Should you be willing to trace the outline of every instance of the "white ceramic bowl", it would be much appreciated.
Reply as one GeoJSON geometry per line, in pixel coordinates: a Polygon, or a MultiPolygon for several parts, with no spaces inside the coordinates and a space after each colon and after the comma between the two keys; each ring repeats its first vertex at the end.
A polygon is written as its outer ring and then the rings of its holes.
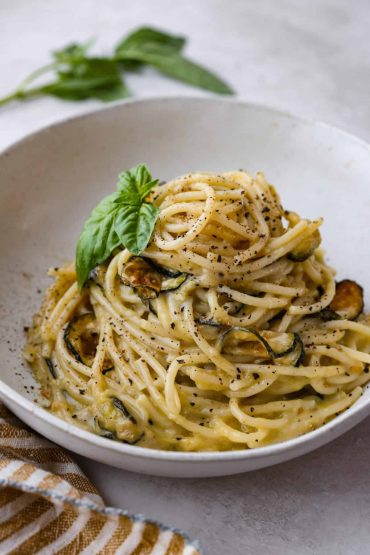
{"type": "Polygon", "coordinates": [[[369,301],[370,283],[370,261],[368,239],[370,204],[370,147],[358,139],[326,125],[311,122],[265,107],[221,99],[163,98],[122,103],[48,127],[24,139],[0,155],[0,245],[1,267],[0,292],[0,353],[1,369],[0,396],[8,407],[34,429],[60,445],[96,460],[133,471],[166,476],[201,477],[232,474],[257,469],[296,457],[327,443],[352,427],[370,413],[370,389],[347,411],[323,427],[296,439],[254,450],[214,453],[185,453],[158,451],[126,445],[99,437],[68,424],[39,407],[34,401],[35,384],[28,368],[22,361],[23,331],[41,302],[40,292],[47,286],[46,269],[73,258],[76,239],[86,216],[99,199],[114,188],[118,171],[145,161],[155,176],[165,179],[194,170],[224,171],[242,167],[251,172],[262,169],[270,181],[277,185],[285,206],[307,217],[324,216],[323,238],[329,261],[338,269],[339,277],[348,276],[363,284],[369,301]]]}

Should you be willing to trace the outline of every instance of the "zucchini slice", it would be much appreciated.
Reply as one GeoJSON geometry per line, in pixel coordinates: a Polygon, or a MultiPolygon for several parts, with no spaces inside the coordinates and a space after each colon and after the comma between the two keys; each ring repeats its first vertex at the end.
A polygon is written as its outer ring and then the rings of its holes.
{"type": "Polygon", "coordinates": [[[115,440],[126,444],[133,445],[139,442],[145,434],[143,433],[136,437],[137,433],[134,426],[136,422],[135,418],[131,415],[124,405],[121,400],[113,396],[110,400],[99,407],[98,412],[94,418],[94,427],[97,434],[108,439],[115,440]],[[102,418],[109,422],[112,411],[117,410],[122,413],[125,418],[130,421],[129,425],[131,432],[128,434],[134,437],[131,439],[125,439],[121,436],[121,432],[102,425],[102,418]]]}
{"type": "Polygon", "coordinates": [[[325,322],[340,319],[340,315],[331,308],[328,306],[322,310],[318,313],[311,314],[305,315],[309,317],[319,318],[325,322]]]}
{"type": "Polygon", "coordinates": [[[90,273],[89,274],[89,279],[94,282],[100,287],[104,287],[105,273],[106,275],[107,265],[105,264],[101,264],[92,269],[90,273]]]}
{"type": "Polygon", "coordinates": [[[120,399],[116,397],[113,397],[112,400],[114,407],[120,411],[124,416],[126,418],[130,420],[131,422],[136,423],[136,420],[128,410],[120,399]]]}
{"type": "Polygon", "coordinates": [[[144,436],[145,434],[144,432],[135,439],[136,440],[131,441],[120,439],[117,437],[116,433],[108,430],[101,425],[97,417],[94,418],[94,423],[95,433],[100,436],[110,440],[118,441],[122,443],[130,445],[134,445],[138,443],[144,436]]]}
{"type": "Polygon", "coordinates": [[[168,277],[168,278],[163,280],[161,286],[161,292],[164,291],[174,291],[180,288],[183,283],[185,282],[189,275],[185,273],[181,273],[176,276],[172,277],[168,277]]]}
{"type": "Polygon", "coordinates": [[[159,265],[151,259],[144,259],[146,260],[161,274],[165,276],[174,278],[177,277],[183,273],[179,270],[174,269],[159,265]]]}
{"type": "Polygon", "coordinates": [[[50,373],[53,378],[56,379],[58,378],[57,373],[55,369],[54,365],[51,359],[50,358],[46,358],[44,359],[50,373]]]}
{"type": "Polygon", "coordinates": [[[142,300],[152,299],[157,297],[161,289],[162,279],[161,275],[148,260],[142,257],[136,256],[130,259],[125,265],[120,276],[121,279],[124,284],[134,288],[142,300]]]}
{"type": "MultiPolygon", "coordinates": [[[[267,331],[258,331],[253,328],[243,327],[232,327],[225,331],[221,337],[219,345],[223,349],[227,341],[231,342],[230,347],[233,348],[239,343],[250,340],[251,333],[262,346],[267,354],[276,364],[281,365],[299,366],[303,362],[304,356],[304,347],[301,339],[298,333],[283,333],[266,330],[267,331]]],[[[263,356],[263,350],[260,355],[263,356]]]]}
{"type": "Polygon", "coordinates": [[[362,287],[354,281],[346,279],[336,283],[336,292],[334,297],[329,306],[339,317],[351,320],[357,318],[364,308],[363,291],[362,287]]]}
{"type": "Polygon", "coordinates": [[[99,333],[97,330],[95,317],[93,313],[86,313],[82,315],[74,317],[67,326],[64,333],[64,341],[70,353],[74,356],[77,361],[91,367],[95,357],[97,345],[99,340],[99,333]]]}
{"type": "Polygon", "coordinates": [[[134,440],[132,441],[122,440],[118,440],[125,444],[132,445],[134,445],[141,441],[145,435],[145,432],[141,432],[143,433],[134,440]]]}
{"type": "Polygon", "coordinates": [[[195,320],[196,323],[200,325],[204,325],[214,327],[223,327],[223,324],[221,324],[215,320],[211,317],[208,317],[204,315],[196,319],[195,320]]]}
{"type": "Polygon", "coordinates": [[[270,331],[263,331],[258,333],[266,343],[266,347],[268,351],[274,359],[284,357],[294,351],[296,346],[296,335],[293,333],[286,333],[270,331]]]}
{"type": "Polygon", "coordinates": [[[94,425],[95,433],[100,436],[112,440],[116,440],[118,439],[115,433],[108,430],[101,425],[97,416],[95,416],[94,419],[94,425]]]}
{"type": "Polygon", "coordinates": [[[290,352],[280,356],[278,360],[275,360],[276,363],[280,365],[289,366],[299,367],[304,362],[305,354],[304,345],[298,333],[294,333],[295,341],[292,349],[290,352]]]}
{"type": "Polygon", "coordinates": [[[123,283],[134,288],[143,301],[154,299],[162,292],[173,291],[177,289],[187,280],[188,273],[180,272],[162,267],[152,262],[152,260],[137,256],[130,259],[124,267],[120,276],[123,283]]]}
{"type": "Polygon", "coordinates": [[[305,239],[294,248],[287,256],[287,258],[295,262],[302,262],[309,258],[314,252],[321,243],[321,236],[318,228],[314,233],[305,239]]]}
{"type": "Polygon", "coordinates": [[[147,305],[151,313],[152,313],[156,316],[158,316],[158,311],[157,311],[155,299],[150,299],[147,301],[147,305]]]}

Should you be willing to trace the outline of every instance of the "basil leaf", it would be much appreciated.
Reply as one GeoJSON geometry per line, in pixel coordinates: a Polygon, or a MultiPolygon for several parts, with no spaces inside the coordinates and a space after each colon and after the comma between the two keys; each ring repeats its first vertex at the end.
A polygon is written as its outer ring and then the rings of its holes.
{"type": "Polygon", "coordinates": [[[108,100],[120,98],[128,96],[128,92],[121,78],[117,62],[110,60],[98,58],[86,58],[72,64],[68,70],[58,70],[58,81],[50,85],[43,87],[43,92],[51,95],[70,100],[81,100],[89,98],[99,98],[103,100],[108,100]]]}
{"type": "Polygon", "coordinates": [[[121,82],[116,84],[111,84],[103,87],[99,87],[95,92],[94,97],[104,102],[108,102],[121,99],[122,98],[126,98],[130,96],[130,93],[124,81],[121,78],[121,82]]]}
{"type": "Polygon", "coordinates": [[[121,193],[117,202],[124,203],[139,203],[145,199],[152,188],[156,186],[159,180],[153,180],[151,175],[146,165],[145,164],[141,164],[130,170],[124,172],[119,175],[118,189],[121,193]]]}
{"type": "Polygon", "coordinates": [[[131,205],[124,205],[120,208],[115,217],[114,226],[116,233],[120,240],[123,246],[131,252],[137,255],[141,253],[146,247],[149,241],[154,228],[158,213],[158,208],[152,204],[143,202],[139,207],[131,205]]]}
{"type": "Polygon", "coordinates": [[[153,180],[150,172],[145,164],[141,164],[136,167],[134,172],[135,174],[135,178],[138,191],[142,201],[147,197],[150,190],[154,188],[157,184],[159,180],[153,180]]]}
{"type": "Polygon", "coordinates": [[[120,174],[116,192],[104,198],[92,212],[85,224],[81,235],[78,241],[76,251],[76,269],[79,287],[82,288],[87,279],[90,272],[95,266],[104,262],[112,253],[115,248],[123,246],[135,254],[142,252],[146,247],[151,237],[158,214],[158,208],[145,200],[152,188],[157,184],[159,180],[153,180],[151,175],[146,165],[142,164],[120,174]]]}
{"type": "Polygon", "coordinates": [[[150,63],[163,73],[173,78],[194,86],[208,90],[215,93],[228,95],[233,94],[233,91],[228,84],[212,72],[180,56],[170,56],[164,57],[152,56],[150,63]]]}
{"type": "Polygon", "coordinates": [[[120,57],[120,52],[124,52],[131,48],[146,45],[158,45],[165,46],[169,51],[176,52],[180,52],[185,44],[187,40],[183,37],[172,35],[154,28],[143,27],[134,31],[120,42],[116,47],[115,52],[118,57],[120,57]]]}
{"type": "Polygon", "coordinates": [[[124,40],[118,44],[115,50],[115,57],[123,62],[130,63],[138,62],[147,64],[157,68],[163,73],[169,76],[192,85],[222,94],[231,94],[232,90],[228,85],[214,74],[202,67],[192,62],[181,56],[180,52],[185,44],[185,40],[181,37],[176,37],[151,28],[141,28],[130,35],[124,40]]]}
{"type": "Polygon", "coordinates": [[[197,64],[186,59],[178,53],[171,51],[168,47],[157,44],[149,44],[134,45],[123,48],[122,47],[116,51],[116,57],[123,61],[138,61],[153,66],[163,73],[171,77],[197,87],[205,89],[220,94],[232,94],[233,92],[230,86],[213,73],[197,64]]]}
{"type": "Polygon", "coordinates": [[[78,278],[78,285],[81,288],[87,279],[90,272],[94,267],[103,262],[108,258],[114,249],[120,245],[120,240],[117,235],[114,228],[114,221],[118,208],[114,201],[117,197],[117,193],[113,193],[102,200],[92,212],[89,218],[85,223],[83,231],[78,241],[76,251],[76,270],[78,278]]]}
{"type": "Polygon", "coordinates": [[[71,80],[67,83],[56,83],[43,88],[42,92],[51,96],[54,96],[64,100],[73,101],[82,101],[91,98],[96,98],[104,102],[108,102],[122,98],[126,98],[131,95],[123,83],[105,83],[105,84],[92,87],[85,82],[80,82],[77,80],[71,80]]]}
{"type": "Polygon", "coordinates": [[[83,59],[86,55],[93,42],[94,41],[90,40],[83,44],[75,43],[70,44],[63,48],[56,51],[52,53],[53,57],[57,62],[69,64],[77,62],[83,59]]]}

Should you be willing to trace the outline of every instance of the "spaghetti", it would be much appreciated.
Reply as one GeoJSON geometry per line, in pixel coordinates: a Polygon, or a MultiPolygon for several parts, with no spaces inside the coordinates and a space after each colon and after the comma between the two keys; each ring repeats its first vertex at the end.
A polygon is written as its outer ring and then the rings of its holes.
{"type": "Polygon", "coordinates": [[[363,386],[369,380],[370,346],[370,321],[362,312],[362,289],[349,279],[336,285],[333,271],[326,265],[319,247],[321,219],[309,221],[283,209],[274,187],[259,172],[254,179],[242,170],[223,174],[199,173],[185,175],[155,189],[151,199],[160,209],[152,240],[141,256],[134,256],[126,250],[116,250],[109,260],[93,270],[84,288],[79,292],[73,265],[50,270],[55,279],[29,332],[25,355],[41,385],[46,406],[61,418],[106,437],[127,443],[159,449],[190,451],[254,448],[296,437],[322,425],[352,405],[361,395],[363,386]]]}

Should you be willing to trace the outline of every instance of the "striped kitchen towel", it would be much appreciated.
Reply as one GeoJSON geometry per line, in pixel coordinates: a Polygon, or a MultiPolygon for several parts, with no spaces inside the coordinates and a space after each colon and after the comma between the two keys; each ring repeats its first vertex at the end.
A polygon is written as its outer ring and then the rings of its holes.
{"type": "Polygon", "coordinates": [[[123,510],[105,506],[98,492],[69,455],[59,447],[34,433],[0,404],[0,554],[29,555],[35,554],[86,555],[200,555],[199,547],[189,541],[181,531],[172,529],[138,515],[132,515],[123,510]]]}

